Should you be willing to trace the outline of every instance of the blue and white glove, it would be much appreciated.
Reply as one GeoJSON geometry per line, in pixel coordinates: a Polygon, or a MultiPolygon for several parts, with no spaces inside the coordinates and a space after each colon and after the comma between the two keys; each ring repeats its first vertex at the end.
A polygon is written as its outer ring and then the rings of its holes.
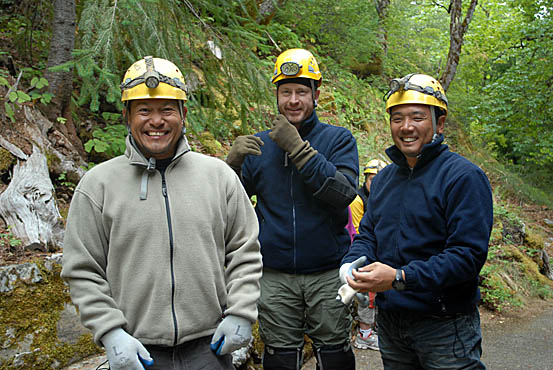
{"type": "Polygon", "coordinates": [[[352,279],[354,279],[352,272],[353,269],[357,269],[365,265],[367,258],[366,256],[362,256],[355,260],[354,262],[350,263],[345,263],[341,266],[339,271],[339,275],[341,282],[345,284],[347,283],[346,276],[348,276],[352,279]]]}
{"type": "Polygon", "coordinates": [[[111,370],[145,370],[144,365],[151,366],[154,362],[146,348],[135,338],[127,333],[122,328],[117,328],[111,330],[101,337],[101,342],[103,343],[111,370]]]}
{"type": "Polygon", "coordinates": [[[232,315],[229,315],[224,318],[217,328],[211,340],[211,349],[218,355],[223,355],[234,351],[244,346],[248,345],[251,339],[251,325],[250,321],[240,317],[232,315]]]}
{"type": "Polygon", "coordinates": [[[357,300],[359,307],[364,308],[368,307],[370,303],[370,299],[369,298],[368,293],[361,293],[359,292],[355,294],[355,297],[357,300]]]}

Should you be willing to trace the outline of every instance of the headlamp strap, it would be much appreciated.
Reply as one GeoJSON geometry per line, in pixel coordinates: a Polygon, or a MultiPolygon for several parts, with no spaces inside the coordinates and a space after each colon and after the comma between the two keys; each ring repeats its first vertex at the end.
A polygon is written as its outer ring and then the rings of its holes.
{"type": "Polygon", "coordinates": [[[144,57],[146,68],[146,72],[150,72],[154,71],[154,65],[152,56],[146,56],[144,57]]]}
{"type": "Polygon", "coordinates": [[[384,95],[384,100],[388,100],[391,95],[400,90],[404,90],[405,91],[409,90],[413,90],[424,94],[432,96],[448,105],[448,101],[445,95],[439,91],[434,89],[430,86],[422,87],[418,85],[409,82],[410,78],[416,73],[411,73],[400,79],[393,79],[390,85],[390,90],[384,95]]]}

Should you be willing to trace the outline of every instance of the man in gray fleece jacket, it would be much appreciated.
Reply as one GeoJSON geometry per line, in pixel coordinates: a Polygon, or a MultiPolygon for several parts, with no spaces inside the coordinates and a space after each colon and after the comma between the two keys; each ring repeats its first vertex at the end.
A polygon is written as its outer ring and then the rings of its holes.
{"type": "Polygon", "coordinates": [[[72,300],[78,306],[83,324],[92,331],[96,344],[104,345],[111,370],[173,369],[234,369],[230,352],[250,343],[251,327],[257,317],[256,302],[259,296],[259,282],[262,266],[258,238],[258,224],[252,205],[237,176],[223,161],[190,151],[184,132],[186,94],[183,75],[172,62],[158,58],[146,57],[135,63],[127,70],[121,88],[129,132],[125,154],[96,166],[84,176],[75,190],[68,217],[65,238],[62,276],[69,284],[72,300]]]}

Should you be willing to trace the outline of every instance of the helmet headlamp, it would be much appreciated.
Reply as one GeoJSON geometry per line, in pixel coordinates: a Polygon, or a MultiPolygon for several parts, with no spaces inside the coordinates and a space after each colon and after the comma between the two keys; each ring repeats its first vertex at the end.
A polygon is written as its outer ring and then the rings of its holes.
{"type": "Polygon", "coordinates": [[[147,69],[143,76],[144,82],[147,87],[152,89],[157,87],[158,86],[160,81],[159,74],[154,68],[153,59],[151,56],[144,57],[145,61],[146,69],[147,69]]]}
{"type": "Polygon", "coordinates": [[[300,71],[302,66],[298,63],[297,62],[289,61],[290,62],[286,62],[282,63],[281,68],[281,73],[284,75],[289,76],[293,76],[297,75],[300,71]]]}

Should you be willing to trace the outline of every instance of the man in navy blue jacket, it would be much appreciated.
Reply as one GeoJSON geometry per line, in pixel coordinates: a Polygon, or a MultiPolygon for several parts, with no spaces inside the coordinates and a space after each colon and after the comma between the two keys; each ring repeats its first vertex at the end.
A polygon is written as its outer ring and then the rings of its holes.
{"type": "Polygon", "coordinates": [[[349,248],[350,238],[346,226],[348,219],[348,206],[355,197],[359,167],[356,141],[347,129],[322,123],[318,119],[315,110],[322,78],[317,62],[311,53],[303,49],[291,49],[282,53],[277,59],[272,81],[277,87],[277,103],[280,114],[273,120],[273,129],[253,135],[241,136],[236,139],[226,161],[240,176],[248,194],[257,196],[256,211],[260,227],[259,237],[264,267],[261,282],[261,296],[258,302],[260,335],[265,345],[263,364],[264,370],[300,370],[302,363],[302,351],[305,333],[312,339],[319,368],[327,370],[355,370],[355,360],[350,344],[351,318],[348,309],[335,299],[337,290],[341,284],[338,273],[342,258],[349,248]]]}
{"type": "Polygon", "coordinates": [[[361,222],[359,231],[340,269],[340,279],[361,292],[377,291],[379,343],[384,369],[486,369],[481,360],[481,334],[479,313],[477,307],[480,296],[478,285],[480,271],[487,258],[488,244],[493,222],[493,204],[490,184],[482,170],[461,156],[451,152],[443,142],[442,134],[447,113],[447,101],[444,90],[438,81],[428,75],[410,74],[401,79],[393,80],[387,95],[386,110],[390,117],[390,127],[394,145],[386,150],[393,163],[379,172],[372,182],[368,210],[361,222]]]}

